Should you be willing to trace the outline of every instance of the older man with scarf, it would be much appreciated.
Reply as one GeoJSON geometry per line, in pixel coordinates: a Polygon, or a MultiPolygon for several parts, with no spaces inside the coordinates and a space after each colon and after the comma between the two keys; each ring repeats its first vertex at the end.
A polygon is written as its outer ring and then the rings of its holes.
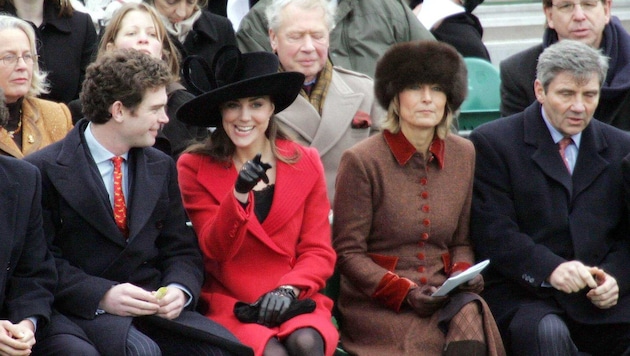
{"type": "Polygon", "coordinates": [[[602,51],[603,54],[610,58],[608,72],[602,87],[599,105],[593,117],[624,130],[630,130],[630,35],[623,27],[618,18],[611,15],[612,0],[543,0],[543,8],[545,13],[547,24],[542,43],[512,56],[501,62],[501,115],[506,116],[520,112],[536,100],[533,83],[535,79],[538,56],[544,49],[561,40],[568,39],[578,40],[602,51]]]}
{"type": "Polygon", "coordinates": [[[378,129],[380,120],[384,113],[374,98],[372,79],[363,74],[333,66],[328,56],[330,33],[333,26],[334,9],[327,0],[309,0],[305,1],[283,0],[274,0],[267,8],[267,14],[271,47],[278,56],[280,63],[280,70],[302,72],[306,77],[303,89],[291,106],[276,115],[281,126],[305,145],[317,148],[324,166],[329,199],[333,201],[336,172],[343,152],[378,129]]]}

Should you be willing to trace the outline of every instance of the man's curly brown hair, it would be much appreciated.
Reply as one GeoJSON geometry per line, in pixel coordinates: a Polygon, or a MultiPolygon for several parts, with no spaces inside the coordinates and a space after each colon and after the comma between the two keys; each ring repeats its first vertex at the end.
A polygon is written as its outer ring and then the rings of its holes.
{"type": "Polygon", "coordinates": [[[133,49],[124,49],[109,52],[102,55],[93,63],[87,67],[80,97],[83,108],[83,113],[86,119],[96,124],[105,124],[112,116],[109,108],[114,102],[119,101],[133,114],[148,90],[166,86],[172,82],[172,75],[164,60],[153,58],[149,55],[133,49]]]}

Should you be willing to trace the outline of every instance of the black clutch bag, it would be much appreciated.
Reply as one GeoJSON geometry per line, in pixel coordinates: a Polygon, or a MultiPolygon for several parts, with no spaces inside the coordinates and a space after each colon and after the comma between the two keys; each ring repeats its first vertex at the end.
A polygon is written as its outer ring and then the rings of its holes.
{"type": "MultiPolygon", "coordinates": [[[[268,326],[277,326],[298,315],[314,312],[317,303],[312,299],[308,298],[301,300],[296,300],[292,301],[288,309],[278,317],[276,324],[268,326]]],[[[257,323],[260,309],[260,299],[256,303],[250,304],[243,302],[237,302],[234,307],[234,313],[238,320],[244,323],[257,323]]]]}

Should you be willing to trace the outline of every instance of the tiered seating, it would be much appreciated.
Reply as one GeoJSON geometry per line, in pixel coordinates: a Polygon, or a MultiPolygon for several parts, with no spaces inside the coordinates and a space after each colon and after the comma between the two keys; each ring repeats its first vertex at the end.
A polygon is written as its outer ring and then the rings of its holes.
{"type": "Polygon", "coordinates": [[[500,79],[499,70],[492,64],[484,60],[477,58],[464,58],[468,71],[468,96],[461,106],[458,121],[459,134],[466,137],[474,128],[486,122],[496,119],[500,117],[500,79]]]}

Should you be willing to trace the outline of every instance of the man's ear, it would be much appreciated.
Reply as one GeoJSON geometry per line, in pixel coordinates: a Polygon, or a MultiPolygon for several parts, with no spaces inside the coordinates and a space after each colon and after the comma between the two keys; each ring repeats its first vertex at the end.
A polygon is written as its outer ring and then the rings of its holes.
{"type": "Polygon", "coordinates": [[[277,53],[277,46],[278,48],[277,41],[277,36],[273,30],[274,29],[269,29],[268,34],[269,32],[269,37],[270,43],[272,50],[272,52],[277,53]]]}
{"type": "Polygon", "coordinates": [[[540,80],[536,79],[534,83],[534,90],[537,100],[540,104],[543,104],[545,100],[545,93],[544,88],[540,80]]]}
{"type": "Polygon", "coordinates": [[[121,101],[115,101],[110,107],[110,112],[112,116],[112,119],[118,122],[122,122],[124,118],[126,109],[122,103],[121,101]]]}

